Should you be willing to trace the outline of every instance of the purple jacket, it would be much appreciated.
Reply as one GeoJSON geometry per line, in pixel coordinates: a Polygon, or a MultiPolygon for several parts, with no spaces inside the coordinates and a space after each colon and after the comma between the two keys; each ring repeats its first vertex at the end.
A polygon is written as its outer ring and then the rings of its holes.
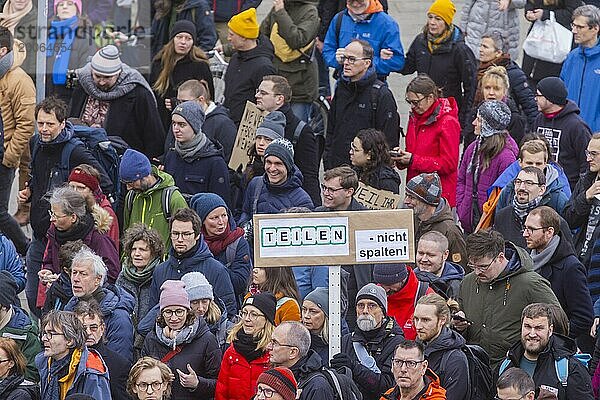
{"type": "MultiPolygon", "coordinates": [[[[463,155],[459,169],[457,185],[457,214],[465,233],[471,233],[475,227],[472,223],[472,193],[473,177],[472,172],[467,170],[477,142],[473,142],[467,148],[463,155]]],[[[489,167],[480,173],[477,190],[478,196],[478,207],[481,212],[483,204],[488,200],[487,190],[495,181],[516,159],[519,151],[518,146],[511,136],[507,134],[507,141],[503,150],[491,160],[489,167]]]]}

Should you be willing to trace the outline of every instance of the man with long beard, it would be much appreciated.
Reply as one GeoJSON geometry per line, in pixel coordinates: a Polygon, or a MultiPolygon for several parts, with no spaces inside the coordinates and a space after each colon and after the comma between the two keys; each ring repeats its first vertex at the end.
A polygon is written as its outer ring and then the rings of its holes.
{"type": "Polygon", "coordinates": [[[404,341],[404,333],[392,317],[387,316],[387,298],[385,290],[380,286],[370,283],[360,289],[356,298],[357,327],[354,332],[344,335],[341,345],[341,352],[333,356],[330,363],[332,368],[347,367],[352,371],[353,378],[363,395],[363,400],[377,400],[387,390],[396,384],[392,371],[392,356],[397,345],[404,341]]]}

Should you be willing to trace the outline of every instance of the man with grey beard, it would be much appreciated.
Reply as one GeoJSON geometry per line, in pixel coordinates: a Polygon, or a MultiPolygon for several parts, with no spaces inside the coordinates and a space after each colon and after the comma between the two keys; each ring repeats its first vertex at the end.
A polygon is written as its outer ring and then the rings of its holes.
{"type": "Polygon", "coordinates": [[[363,400],[377,400],[386,390],[395,385],[394,377],[391,369],[392,365],[392,356],[397,345],[404,341],[404,334],[393,318],[387,317],[387,296],[385,291],[382,287],[370,283],[360,288],[356,298],[357,329],[353,332],[343,336],[341,346],[341,352],[333,356],[330,363],[332,368],[347,367],[352,371],[352,375],[363,396],[363,400]]]}

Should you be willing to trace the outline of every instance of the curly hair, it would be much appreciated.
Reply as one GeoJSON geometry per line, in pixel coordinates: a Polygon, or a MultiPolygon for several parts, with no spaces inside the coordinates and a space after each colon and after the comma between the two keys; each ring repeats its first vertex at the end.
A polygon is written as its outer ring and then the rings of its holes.
{"type": "Polygon", "coordinates": [[[135,223],[125,233],[123,239],[123,253],[127,258],[130,256],[134,242],[142,240],[147,243],[150,249],[153,258],[161,257],[163,255],[165,247],[162,239],[159,233],[155,230],[142,223],[135,223]]]}
{"type": "Polygon", "coordinates": [[[359,177],[361,182],[368,183],[370,175],[374,173],[379,167],[391,165],[391,158],[389,152],[389,148],[386,142],[384,134],[376,129],[370,128],[368,129],[364,129],[359,131],[356,136],[360,141],[362,145],[364,153],[370,156],[365,166],[360,168],[359,177]]]}

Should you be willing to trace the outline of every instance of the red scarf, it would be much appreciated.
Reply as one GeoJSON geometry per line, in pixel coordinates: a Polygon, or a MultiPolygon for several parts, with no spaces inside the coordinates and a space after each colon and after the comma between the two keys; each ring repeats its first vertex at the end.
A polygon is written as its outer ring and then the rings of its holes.
{"type": "Polygon", "coordinates": [[[232,243],[236,240],[244,235],[244,231],[241,227],[237,227],[235,230],[231,231],[230,225],[228,224],[225,231],[221,234],[216,236],[209,237],[203,225],[202,232],[204,236],[204,239],[208,246],[212,254],[216,257],[220,254],[226,249],[228,245],[232,243]]]}

